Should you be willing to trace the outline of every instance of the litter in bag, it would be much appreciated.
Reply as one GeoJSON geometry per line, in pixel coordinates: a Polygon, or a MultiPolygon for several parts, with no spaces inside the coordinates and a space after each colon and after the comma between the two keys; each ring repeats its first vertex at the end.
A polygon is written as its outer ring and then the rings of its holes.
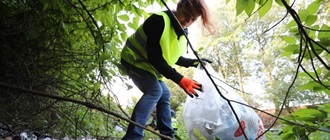
{"type": "MultiPolygon", "coordinates": [[[[222,140],[246,140],[242,130],[239,125],[240,123],[248,139],[249,140],[254,140],[260,136],[264,131],[263,123],[260,118],[254,110],[246,106],[233,102],[231,104],[240,121],[236,120],[234,113],[231,109],[227,101],[223,98],[219,94],[203,68],[200,66],[198,66],[195,71],[193,79],[202,84],[203,92],[197,91],[199,97],[192,98],[188,96],[187,97],[184,107],[183,115],[185,124],[189,134],[190,140],[198,140],[202,136],[209,140],[213,140],[215,138],[219,138],[222,140]]],[[[224,81],[214,70],[209,63],[203,66],[205,66],[223,96],[230,100],[232,100],[245,104],[247,103],[238,95],[234,89],[227,85],[224,81]]],[[[261,136],[258,140],[266,140],[265,136],[261,136]]]]}

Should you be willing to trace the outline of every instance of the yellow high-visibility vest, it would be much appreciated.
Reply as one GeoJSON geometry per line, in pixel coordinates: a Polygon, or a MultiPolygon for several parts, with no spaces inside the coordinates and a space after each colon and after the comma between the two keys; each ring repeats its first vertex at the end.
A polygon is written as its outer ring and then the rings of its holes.
{"type": "MultiPolygon", "coordinates": [[[[143,24],[136,31],[136,32],[128,38],[124,47],[121,53],[121,57],[130,64],[134,66],[147,71],[155,75],[159,80],[163,80],[163,76],[148,62],[147,49],[147,37],[143,29],[143,24]]],[[[165,22],[165,26],[159,42],[161,47],[163,57],[169,66],[174,66],[177,61],[182,54],[186,51],[187,41],[183,34],[178,38],[176,34],[173,26],[171,26],[171,21],[169,16],[164,12],[154,13],[161,16],[162,16],[165,22]]],[[[153,46],[148,46],[151,47],[153,46]]]]}

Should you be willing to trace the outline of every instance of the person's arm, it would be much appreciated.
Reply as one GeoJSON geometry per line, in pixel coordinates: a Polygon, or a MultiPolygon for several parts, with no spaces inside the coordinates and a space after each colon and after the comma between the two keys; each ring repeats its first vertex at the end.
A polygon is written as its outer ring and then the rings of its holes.
{"type": "Polygon", "coordinates": [[[168,64],[164,58],[163,59],[162,51],[160,45],[160,39],[164,29],[165,25],[165,23],[163,17],[158,15],[153,14],[146,20],[143,26],[146,35],[148,39],[147,42],[147,52],[148,60],[152,66],[154,66],[156,70],[162,74],[162,75],[178,84],[179,84],[183,76],[170,66],[168,64]]]}
{"type": "Polygon", "coordinates": [[[177,65],[185,67],[190,67],[194,65],[195,62],[196,64],[196,59],[192,59],[184,57],[181,56],[177,62],[176,63],[177,65]]]}

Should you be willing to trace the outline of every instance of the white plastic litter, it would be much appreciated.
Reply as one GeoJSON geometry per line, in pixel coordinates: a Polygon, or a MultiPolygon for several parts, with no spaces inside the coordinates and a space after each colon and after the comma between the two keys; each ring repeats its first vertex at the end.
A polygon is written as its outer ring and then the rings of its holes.
{"type": "MultiPolygon", "coordinates": [[[[193,79],[202,84],[203,88],[203,93],[198,91],[199,97],[192,98],[188,96],[187,97],[184,107],[183,115],[186,127],[188,129],[190,140],[198,140],[202,136],[209,140],[213,140],[215,138],[219,138],[222,140],[246,140],[243,133],[240,128],[238,122],[235,117],[233,112],[230,107],[227,101],[221,97],[214,86],[204,70],[199,65],[195,71],[193,79]],[[194,132],[197,130],[199,134],[194,132]]],[[[243,128],[248,140],[254,140],[264,132],[263,124],[260,118],[254,110],[250,108],[243,105],[237,103],[231,102],[231,106],[232,105],[237,115],[238,115],[239,121],[243,128]]],[[[205,66],[208,71],[211,75],[222,95],[231,100],[237,101],[246,104],[246,102],[238,95],[234,89],[224,83],[223,81],[210,65],[211,64],[206,64],[205,66]]],[[[266,140],[265,136],[261,136],[258,140],[266,140]]]]}

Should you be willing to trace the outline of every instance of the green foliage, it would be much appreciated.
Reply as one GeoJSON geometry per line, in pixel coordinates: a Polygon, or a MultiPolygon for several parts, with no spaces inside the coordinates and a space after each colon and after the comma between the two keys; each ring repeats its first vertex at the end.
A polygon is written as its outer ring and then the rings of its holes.
{"type": "MultiPolygon", "coordinates": [[[[67,1],[56,0],[52,1],[44,0],[13,1],[4,0],[0,2],[1,21],[0,26],[0,34],[2,38],[0,42],[1,55],[0,72],[1,70],[0,82],[28,89],[61,96],[73,99],[92,103],[115,112],[119,111],[114,99],[103,94],[113,94],[109,85],[115,83],[119,74],[119,60],[120,50],[129,34],[128,28],[137,29],[140,20],[147,16],[144,10],[149,5],[162,2],[153,0],[136,1],[124,0],[113,0],[83,1],[79,0],[67,1]]],[[[116,118],[81,106],[66,102],[31,95],[14,90],[9,90],[4,87],[0,87],[1,105],[0,121],[8,126],[13,134],[27,129],[46,133],[56,136],[77,136],[85,135],[87,131],[93,136],[120,136],[119,132],[114,131],[114,126],[122,124],[116,118]],[[34,116],[27,119],[26,116],[34,116]]]]}
{"type": "Polygon", "coordinates": [[[324,85],[329,85],[329,79],[327,75],[329,71],[325,66],[329,64],[322,63],[329,60],[329,44],[329,34],[326,33],[329,31],[328,25],[324,24],[320,25],[318,22],[319,18],[323,18],[317,15],[320,8],[322,1],[316,0],[311,2],[306,9],[300,9],[298,12],[298,16],[300,17],[301,23],[297,23],[297,21],[293,20],[289,23],[287,27],[289,28],[291,37],[283,36],[284,41],[289,45],[284,49],[282,56],[290,56],[298,54],[303,56],[302,64],[307,70],[304,72],[302,72],[298,75],[306,78],[310,78],[310,80],[300,87],[300,90],[309,90],[313,92],[320,93],[329,93],[329,88],[324,85]],[[313,29],[307,28],[297,30],[298,27],[303,28],[298,24],[304,24],[307,26],[312,26],[313,29]],[[308,40],[300,40],[300,36],[291,36],[301,34],[304,38],[308,38],[308,40]],[[308,64],[313,66],[315,68],[306,67],[308,64]],[[308,49],[308,53],[304,50],[308,49]],[[306,33],[300,31],[305,31],[306,33]]]}
{"type": "MultiPolygon", "coordinates": [[[[33,0],[21,1],[1,0],[0,5],[0,34],[1,38],[0,43],[0,82],[28,89],[61,96],[83,101],[90,102],[115,112],[120,112],[114,99],[102,93],[112,94],[112,90],[106,85],[116,83],[115,77],[120,77],[119,71],[125,71],[119,63],[120,50],[129,35],[129,31],[138,27],[143,19],[148,16],[144,8],[153,4],[162,5],[161,1],[149,0],[132,1],[128,0],[113,0],[83,1],[79,0],[67,1],[55,0],[51,1],[45,0],[33,0]]],[[[106,135],[110,136],[121,137],[124,133],[113,130],[115,125],[127,126],[127,122],[122,122],[111,116],[74,104],[32,95],[0,87],[0,121],[8,126],[14,126],[10,130],[16,133],[26,129],[49,133],[60,137],[65,135],[76,136],[83,135],[88,131],[94,136],[106,135]]],[[[324,67],[329,65],[330,58],[329,51],[330,42],[329,31],[330,30],[328,13],[330,8],[328,0],[314,0],[304,9],[297,10],[301,25],[295,19],[287,23],[288,33],[282,36],[283,40],[287,45],[284,49],[274,49],[264,53],[264,56],[276,56],[282,50],[282,56],[291,58],[301,54],[306,71],[299,74],[300,77],[306,78],[299,89],[309,92],[294,92],[298,93],[313,93],[330,95],[329,84],[330,74],[329,69],[324,67]],[[306,44],[311,53],[302,54],[301,46],[306,44]],[[302,25],[306,26],[304,40],[301,41],[301,29],[302,25]]],[[[241,39],[254,32],[244,34],[242,26],[245,22],[239,22],[230,22],[226,24],[237,24],[232,28],[224,28],[218,29],[223,33],[228,33],[228,37],[221,34],[211,42],[209,46],[217,46],[216,52],[220,52],[217,56],[225,56],[218,64],[225,64],[219,69],[225,71],[222,76],[239,86],[232,73],[237,69],[243,70],[243,76],[247,76],[249,72],[244,70],[247,66],[243,65],[247,57],[239,57],[244,51],[243,46],[253,47],[253,43],[241,39]],[[230,46],[227,48],[218,46],[230,46]]],[[[290,119],[309,126],[318,127],[324,130],[329,130],[329,105],[325,104],[316,109],[301,110],[293,113],[290,119]]],[[[240,14],[244,13],[250,17],[258,10],[259,18],[266,18],[274,6],[274,1],[284,9],[284,0],[236,0],[236,15],[240,18],[246,18],[240,14]]],[[[320,131],[290,124],[286,124],[282,138],[307,138],[311,132],[310,137],[327,136],[320,131]]],[[[178,133],[182,139],[188,139],[182,121],[178,133]]],[[[267,70],[271,69],[273,57],[263,60],[267,70]]],[[[176,104],[175,108],[180,108],[180,101],[184,98],[179,98],[172,101],[176,104]]],[[[274,86],[282,86],[288,83],[275,82],[274,86]]],[[[266,34],[264,42],[269,42],[270,34],[266,34]]],[[[178,93],[178,97],[185,97],[183,93],[178,93]]],[[[271,44],[282,44],[284,43],[275,41],[271,44]]],[[[222,19],[228,21],[236,21],[236,19],[222,19]]],[[[284,91],[279,88],[275,91],[284,91]]],[[[223,17],[235,17],[231,16],[218,16],[223,17]]],[[[270,25],[268,22],[262,25],[270,25]]],[[[230,0],[225,0],[228,4],[230,0]]],[[[288,4],[289,0],[285,0],[288,4]]],[[[261,28],[269,28],[265,26],[261,28]]]]}
{"type": "Polygon", "coordinates": [[[303,125],[298,125],[286,122],[283,122],[284,126],[282,129],[281,138],[284,139],[308,139],[312,133],[317,133],[313,136],[315,137],[318,133],[325,133],[320,131],[328,131],[330,130],[329,117],[330,112],[329,107],[330,109],[330,104],[319,105],[317,109],[307,108],[301,109],[294,112],[289,116],[285,117],[287,120],[291,120],[292,122],[296,122],[303,125]]]}

